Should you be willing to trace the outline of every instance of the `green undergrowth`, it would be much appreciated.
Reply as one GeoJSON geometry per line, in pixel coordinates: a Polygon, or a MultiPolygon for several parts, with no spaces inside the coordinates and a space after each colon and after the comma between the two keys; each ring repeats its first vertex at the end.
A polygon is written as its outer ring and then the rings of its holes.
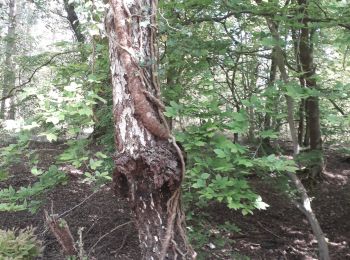
{"type": "Polygon", "coordinates": [[[32,228],[25,228],[27,229],[11,230],[4,230],[0,229],[0,259],[5,260],[29,260],[36,259],[36,257],[40,256],[43,249],[41,241],[38,239],[34,233],[35,230],[32,228]]]}

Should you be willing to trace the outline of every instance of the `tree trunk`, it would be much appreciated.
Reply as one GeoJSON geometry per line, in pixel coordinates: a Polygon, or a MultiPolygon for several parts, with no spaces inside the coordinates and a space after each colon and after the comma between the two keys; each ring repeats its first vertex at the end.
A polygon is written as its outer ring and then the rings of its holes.
{"type": "Polygon", "coordinates": [[[299,117],[298,134],[298,142],[301,147],[303,145],[303,141],[305,129],[305,123],[304,125],[305,117],[304,119],[305,109],[305,99],[302,99],[300,103],[299,110],[299,117]]]}
{"type": "Polygon", "coordinates": [[[72,29],[76,38],[79,43],[84,43],[85,39],[85,37],[82,33],[81,31],[80,24],[78,17],[75,11],[75,8],[73,3],[69,3],[69,0],[63,0],[64,4],[65,11],[67,12],[67,18],[72,29]]]}
{"type": "MultiPolygon", "coordinates": [[[[293,198],[292,197],[292,201],[301,212],[306,216],[311,227],[314,235],[317,240],[318,244],[319,254],[320,260],[330,260],[328,246],[325,235],[322,230],[316,217],[311,207],[311,201],[309,197],[305,188],[296,174],[291,172],[286,172],[289,178],[293,184],[299,194],[300,200],[293,198]]],[[[293,101],[292,97],[286,96],[288,113],[288,123],[293,144],[293,154],[294,160],[299,153],[299,146],[296,129],[295,130],[293,115],[293,101]]],[[[284,83],[288,83],[289,79],[285,65],[286,59],[280,46],[276,44],[276,51],[275,56],[276,62],[282,77],[284,83]]],[[[266,18],[267,24],[272,35],[276,42],[280,42],[280,36],[278,30],[278,26],[276,22],[270,18],[266,18]]],[[[262,0],[255,0],[258,4],[262,4],[262,0]]]]}
{"type": "MultiPolygon", "coordinates": [[[[299,79],[300,85],[302,88],[306,87],[306,83],[305,80],[304,75],[301,74],[302,70],[301,63],[300,64],[299,45],[300,41],[299,40],[300,35],[298,35],[296,29],[293,28],[291,29],[293,42],[294,50],[294,54],[296,62],[297,70],[299,74],[299,79]]],[[[305,114],[306,102],[304,98],[302,98],[299,107],[299,115],[298,136],[298,142],[301,147],[303,145],[303,141],[305,129],[305,114]]]]}
{"type": "Polygon", "coordinates": [[[308,147],[310,144],[310,132],[309,121],[308,104],[309,100],[308,97],[305,101],[305,108],[304,106],[305,111],[304,116],[305,114],[305,132],[303,144],[304,147],[308,147]]]}
{"type": "MultiPolygon", "coordinates": [[[[12,96],[9,101],[11,102],[9,102],[9,106],[8,117],[6,118],[13,120],[15,120],[16,109],[15,108],[15,98],[16,97],[12,96]]],[[[10,85],[14,87],[15,85],[15,75],[14,78],[14,79],[12,84],[10,85]]]]}
{"type": "MultiPolygon", "coordinates": [[[[275,83],[277,71],[277,64],[275,56],[276,48],[273,48],[271,55],[272,56],[270,68],[270,75],[268,83],[269,86],[271,86],[275,83]]],[[[271,129],[271,115],[269,109],[271,105],[277,105],[277,101],[276,104],[271,104],[270,102],[266,104],[266,109],[267,111],[264,118],[264,130],[266,131],[271,129]]],[[[263,151],[265,154],[269,154],[273,153],[273,149],[270,142],[270,137],[264,137],[262,141],[262,145],[263,151]]]]}
{"type": "MultiPolygon", "coordinates": [[[[15,33],[16,29],[16,0],[9,0],[9,25],[7,34],[6,38],[5,53],[5,64],[3,80],[3,84],[2,97],[6,97],[11,89],[15,87],[16,76],[14,71],[15,69],[13,59],[13,55],[15,51],[16,35],[15,33]]],[[[13,98],[12,97],[7,105],[6,103],[7,99],[1,100],[0,118],[7,119],[15,119],[15,111],[13,98]]]]}
{"type": "MultiPolygon", "coordinates": [[[[308,15],[307,9],[308,5],[308,0],[298,0],[299,7],[299,11],[302,16],[301,22],[303,26],[300,30],[300,35],[299,50],[300,62],[304,80],[305,78],[305,85],[309,88],[313,89],[317,89],[317,83],[315,77],[316,73],[315,72],[316,68],[313,59],[313,48],[312,39],[313,31],[310,31],[308,23],[305,19],[308,15]]],[[[308,124],[310,140],[310,151],[319,155],[312,162],[310,166],[311,176],[316,179],[321,177],[323,169],[322,141],[321,137],[320,122],[319,99],[318,96],[312,96],[308,98],[307,106],[308,120],[308,124]]]]}
{"type": "Polygon", "coordinates": [[[117,153],[115,160],[116,165],[114,179],[116,193],[125,195],[130,203],[138,230],[142,259],[193,259],[196,255],[188,243],[185,235],[184,216],[181,208],[180,195],[180,186],[185,170],[184,160],[181,152],[170,132],[162,112],[163,106],[160,100],[160,94],[156,71],[157,50],[155,45],[157,1],[135,0],[126,1],[116,0],[110,0],[110,9],[106,18],[106,25],[109,38],[111,67],[113,90],[113,111],[115,123],[115,138],[117,153]]]}

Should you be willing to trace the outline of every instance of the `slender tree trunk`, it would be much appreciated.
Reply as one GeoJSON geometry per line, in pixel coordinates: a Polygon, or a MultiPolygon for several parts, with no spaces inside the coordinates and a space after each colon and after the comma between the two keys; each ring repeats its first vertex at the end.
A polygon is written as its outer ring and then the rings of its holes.
{"type": "MultiPolygon", "coordinates": [[[[277,64],[275,56],[276,48],[273,48],[271,55],[272,56],[270,68],[270,75],[268,85],[271,86],[275,83],[277,71],[277,64]]],[[[267,111],[264,118],[264,130],[270,130],[271,128],[271,116],[270,111],[268,111],[271,105],[277,105],[275,104],[271,104],[270,102],[266,104],[266,109],[267,111]]],[[[262,141],[262,147],[265,153],[266,154],[270,154],[273,150],[270,142],[270,138],[269,137],[265,137],[262,141]]]]}
{"type": "Polygon", "coordinates": [[[303,146],[306,147],[310,146],[310,132],[309,121],[308,104],[309,100],[308,97],[305,101],[305,108],[304,106],[305,112],[304,114],[305,118],[305,132],[304,137],[303,146]]]}
{"type": "MultiPolygon", "coordinates": [[[[299,78],[300,85],[302,88],[306,87],[306,83],[305,80],[304,75],[301,74],[302,70],[302,67],[300,62],[299,47],[300,42],[299,40],[299,36],[294,28],[291,29],[293,42],[294,50],[294,54],[298,73],[300,73],[299,78]]],[[[305,99],[302,99],[299,106],[299,115],[298,136],[298,142],[301,147],[303,145],[303,141],[305,129],[305,112],[306,104],[305,99]]]]}
{"type": "MultiPolygon", "coordinates": [[[[16,78],[14,70],[15,70],[13,59],[13,55],[15,51],[16,35],[16,0],[9,0],[9,23],[8,30],[6,38],[5,53],[5,64],[3,80],[3,84],[2,97],[7,96],[9,92],[15,85],[16,78]]],[[[15,118],[15,113],[14,102],[13,98],[10,98],[8,106],[5,99],[1,101],[0,118],[13,119],[15,118]],[[5,111],[8,110],[8,113],[5,111]]]]}
{"type": "MultiPolygon", "coordinates": [[[[256,124],[256,115],[255,110],[251,105],[248,109],[248,113],[250,124],[249,123],[248,136],[249,134],[248,138],[250,142],[255,142],[256,140],[255,135],[255,131],[257,127],[256,124]]],[[[258,75],[259,65],[259,61],[255,60],[257,63],[256,67],[254,69],[255,74],[254,72],[252,75],[247,75],[247,87],[249,91],[249,93],[254,93],[254,89],[253,89],[257,84],[258,77],[255,75],[258,75]],[[249,80],[249,78],[250,76],[251,80],[249,80]]],[[[250,94],[251,97],[252,94],[250,94]]]]}
{"type": "MultiPolygon", "coordinates": [[[[311,201],[309,197],[305,188],[296,174],[291,172],[287,172],[289,178],[297,190],[299,195],[299,199],[292,198],[292,201],[301,212],[306,216],[311,227],[314,235],[317,239],[318,243],[319,254],[320,260],[330,260],[328,246],[325,235],[322,230],[318,221],[311,207],[311,201]]],[[[293,144],[293,155],[294,159],[299,153],[299,145],[298,141],[297,134],[294,124],[293,107],[293,99],[286,95],[288,114],[288,123],[293,144]]],[[[285,64],[286,62],[281,47],[277,44],[275,56],[277,64],[283,80],[286,84],[289,82],[289,78],[287,72],[285,64]]],[[[278,31],[278,27],[275,21],[270,18],[266,18],[267,23],[271,33],[276,42],[280,42],[280,36],[278,31]]],[[[255,0],[258,4],[262,4],[262,0],[255,0]]]]}
{"type": "Polygon", "coordinates": [[[117,150],[115,158],[116,169],[114,175],[116,193],[126,195],[130,203],[138,230],[142,259],[193,259],[196,255],[188,243],[185,234],[184,216],[181,208],[180,195],[180,187],[185,168],[183,156],[170,132],[162,112],[163,106],[160,100],[160,91],[156,71],[157,49],[155,45],[157,2],[153,0],[110,0],[110,9],[106,18],[106,25],[109,39],[113,94],[115,129],[115,139],[117,150]]]}
{"type": "MultiPolygon", "coordinates": [[[[300,37],[299,48],[300,62],[304,80],[305,78],[305,85],[309,88],[313,89],[317,89],[317,84],[315,76],[316,74],[315,72],[316,68],[313,59],[313,51],[312,36],[314,32],[310,31],[308,23],[305,18],[307,18],[308,14],[307,7],[308,9],[308,0],[298,0],[300,14],[303,15],[301,22],[303,26],[300,30],[300,37]]],[[[322,143],[320,125],[320,121],[319,100],[318,96],[312,96],[308,98],[307,106],[308,120],[308,124],[310,140],[310,151],[317,155],[310,165],[310,169],[312,178],[318,179],[322,176],[323,166],[322,143]]]]}
{"type": "MultiPolygon", "coordinates": [[[[9,105],[8,118],[9,119],[14,120],[15,118],[16,111],[15,106],[15,98],[13,95],[10,99],[9,105]]],[[[14,83],[10,85],[15,86],[15,80],[13,80],[14,83]]]]}
{"type": "Polygon", "coordinates": [[[305,123],[304,125],[305,118],[304,113],[305,115],[305,99],[302,99],[300,103],[299,110],[299,117],[298,134],[298,142],[301,147],[303,145],[303,141],[305,129],[305,123]]]}
{"type": "Polygon", "coordinates": [[[65,10],[67,13],[67,18],[72,29],[76,38],[79,43],[84,43],[85,40],[85,36],[82,34],[80,26],[80,22],[78,17],[75,11],[75,8],[73,3],[69,3],[69,0],[63,0],[65,10]]]}
{"type": "MultiPolygon", "coordinates": [[[[294,101],[292,97],[287,95],[284,97],[286,98],[287,108],[287,119],[290,131],[290,135],[292,139],[294,155],[299,153],[299,148],[300,148],[298,143],[297,132],[295,128],[294,121],[294,101]]],[[[275,59],[276,63],[281,75],[281,77],[284,83],[287,84],[289,83],[289,77],[286,69],[283,51],[280,46],[276,46],[276,51],[272,54],[274,55],[273,59],[275,59]]],[[[277,24],[272,21],[268,20],[268,25],[271,33],[276,41],[280,41],[280,37],[278,32],[278,28],[277,24]]]]}

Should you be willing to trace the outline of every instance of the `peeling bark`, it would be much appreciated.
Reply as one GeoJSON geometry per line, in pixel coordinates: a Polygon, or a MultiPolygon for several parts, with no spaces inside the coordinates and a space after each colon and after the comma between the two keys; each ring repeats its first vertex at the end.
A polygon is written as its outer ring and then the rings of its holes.
{"type": "Polygon", "coordinates": [[[184,225],[184,218],[180,202],[180,187],[184,172],[184,162],[183,157],[170,132],[162,111],[163,107],[160,96],[156,70],[156,48],[155,44],[156,22],[156,1],[136,0],[123,1],[119,0],[111,0],[109,11],[106,18],[106,26],[109,38],[110,55],[113,90],[113,110],[115,125],[115,140],[117,151],[115,158],[116,167],[114,174],[115,192],[126,197],[130,203],[138,230],[142,257],[146,259],[192,259],[196,256],[185,236],[184,225]]]}

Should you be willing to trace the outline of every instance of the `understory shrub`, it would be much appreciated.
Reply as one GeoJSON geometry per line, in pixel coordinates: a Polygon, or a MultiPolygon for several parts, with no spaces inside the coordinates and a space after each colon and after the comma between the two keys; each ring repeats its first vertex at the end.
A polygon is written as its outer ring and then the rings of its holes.
{"type": "Polygon", "coordinates": [[[4,230],[0,229],[0,259],[3,260],[26,260],[26,259],[30,260],[41,255],[42,249],[43,249],[41,241],[38,239],[34,233],[35,229],[29,227],[25,229],[15,230],[16,229],[10,230],[4,230]]]}

